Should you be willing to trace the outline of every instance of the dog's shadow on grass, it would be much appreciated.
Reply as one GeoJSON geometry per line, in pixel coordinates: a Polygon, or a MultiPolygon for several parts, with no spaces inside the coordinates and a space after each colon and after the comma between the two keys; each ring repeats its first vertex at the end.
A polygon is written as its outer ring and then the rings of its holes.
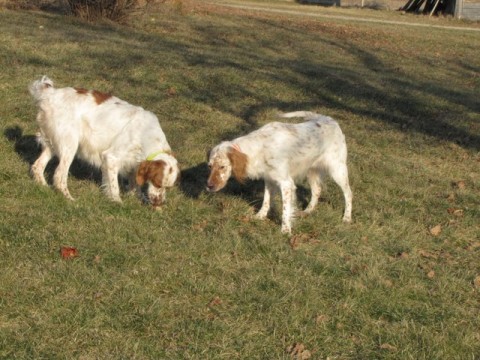
{"type": "MultiPolygon", "coordinates": [[[[205,162],[181,171],[180,190],[188,197],[196,199],[203,193],[207,193],[206,187],[209,174],[209,170],[206,162],[205,162]]],[[[240,184],[233,179],[230,179],[224,189],[220,190],[221,192],[230,196],[238,196],[250,203],[254,203],[261,202],[263,195],[258,193],[263,192],[263,181],[248,181],[244,184],[240,184]]]]}
{"type": "MultiPolygon", "coordinates": [[[[40,155],[41,153],[41,147],[37,140],[37,136],[33,135],[24,135],[22,129],[18,126],[5,129],[4,135],[7,140],[14,144],[15,152],[21,156],[21,158],[31,166],[40,155]]],[[[101,173],[99,170],[80,160],[75,159],[72,164],[69,171],[70,174],[77,179],[82,180],[87,180],[92,181],[99,185],[101,184],[101,173]]],[[[53,174],[58,164],[58,160],[55,156],[49,163],[45,171],[46,178],[48,183],[52,183],[53,174]]]]}
{"type": "Polygon", "coordinates": [[[181,171],[181,178],[179,186],[180,190],[188,197],[196,199],[199,198],[200,194],[205,191],[207,181],[209,173],[207,163],[202,163],[197,165],[181,171]]]}

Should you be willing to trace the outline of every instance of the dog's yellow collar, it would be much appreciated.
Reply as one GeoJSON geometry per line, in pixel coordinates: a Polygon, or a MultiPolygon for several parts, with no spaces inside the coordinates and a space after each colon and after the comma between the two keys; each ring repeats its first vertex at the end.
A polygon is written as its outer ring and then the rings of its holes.
{"type": "Polygon", "coordinates": [[[168,152],[161,150],[153,153],[150,153],[146,158],[147,161],[153,161],[157,155],[158,156],[159,154],[166,153],[168,152]]]}

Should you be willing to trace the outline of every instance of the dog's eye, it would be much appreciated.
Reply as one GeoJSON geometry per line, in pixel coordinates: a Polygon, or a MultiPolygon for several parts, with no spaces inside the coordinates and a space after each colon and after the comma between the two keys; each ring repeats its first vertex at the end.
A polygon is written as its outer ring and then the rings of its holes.
{"type": "Polygon", "coordinates": [[[225,166],[219,166],[221,167],[218,169],[223,170],[225,169],[225,166]]]}
{"type": "Polygon", "coordinates": [[[207,165],[210,170],[212,167],[212,166],[213,165],[209,164],[207,165]]]}

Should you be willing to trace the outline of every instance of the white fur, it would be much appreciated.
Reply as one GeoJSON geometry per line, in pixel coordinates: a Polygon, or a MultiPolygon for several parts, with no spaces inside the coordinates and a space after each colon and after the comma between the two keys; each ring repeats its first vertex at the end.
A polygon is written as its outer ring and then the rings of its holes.
{"type": "MultiPolygon", "coordinates": [[[[29,89],[39,108],[37,122],[40,128],[39,140],[44,150],[31,168],[35,181],[47,185],[44,175],[45,167],[53,156],[58,156],[59,164],[54,175],[54,186],[69,199],[73,200],[67,187],[67,180],[69,168],[75,156],[101,169],[103,186],[108,197],[115,201],[121,202],[118,181],[119,174],[130,178],[134,177],[138,164],[151,154],[158,152],[154,160],[162,160],[175,171],[169,171],[170,178],[164,179],[165,188],[172,186],[179,172],[177,160],[169,154],[171,149],[156,116],[140,107],[132,105],[116,97],[98,93],[69,87],[63,88],[54,88],[53,83],[47,76],[32,83],[29,89]],[[98,100],[95,95],[106,95],[98,100]]],[[[158,192],[158,189],[150,188],[154,185],[150,184],[149,192],[158,192]]]]}
{"type": "Polygon", "coordinates": [[[262,219],[268,215],[274,193],[280,189],[283,202],[282,223],[282,232],[291,233],[291,224],[295,211],[295,182],[307,180],[311,188],[311,199],[304,213],[309,213],[316,207],[321,191],[322,177],[328,173],[341,188],[344,194],[345,206],[343,219],[346,223],[351,221],[352,204],[352,193],[349,185],[347,163],[347,148],[344,135],[336,121],[329,117],[309,112],[301,111],[279,115],[284,118],[301,117],[305,118],[309,121],[298,124],[291,124],[276,122],[270,123],[251,133],[231,141],[222,142],[211,151],[208,166],[219,174],[214,178],[220,183],[215,185],[211,175],[207,187],[208,191],[217,191],[224,187],[228,179],[232,174],[232,166],[229,155],[235,148],[247,156],[246,177],[253,179],[265,179],[265,192],[262,206],[256,217],[262,219]]]}

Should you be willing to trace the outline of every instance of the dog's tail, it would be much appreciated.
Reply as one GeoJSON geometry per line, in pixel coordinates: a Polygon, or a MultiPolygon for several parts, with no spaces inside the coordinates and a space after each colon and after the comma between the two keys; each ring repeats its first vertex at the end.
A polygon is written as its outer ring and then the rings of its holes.
{"type": "Polygon", "coordinates": [[[280,114],[279,113],[279,117],[286,118],[292,118],[296,117],[307,118],[312,118],[318,116],[316,113],[307,111],[294,111],[296,112],[291,112],[280,114]]]}
{"type": "Polygon", "coordinates": [[[37,80],[32,83],[29,88],[30,93],[34,98],[35,100],[39,101],[43,99],[53,88],[53,81],[46,76],[44,76],[39,80],[37,80]]]}
{"type": "Polygon", "coordinates": [[[328,125],[326,124],[338,126],[338,123],[333,119],[331,117],[316,113],[307,111],[294,111],[296,112],[292,112],[280,114],[279,113],[279,117],[286,118],[293,118],[295,117],[306,118],[307,121],[316,121],[318,128],[319,126],[320,128],[322,124],[328,125]]]}

